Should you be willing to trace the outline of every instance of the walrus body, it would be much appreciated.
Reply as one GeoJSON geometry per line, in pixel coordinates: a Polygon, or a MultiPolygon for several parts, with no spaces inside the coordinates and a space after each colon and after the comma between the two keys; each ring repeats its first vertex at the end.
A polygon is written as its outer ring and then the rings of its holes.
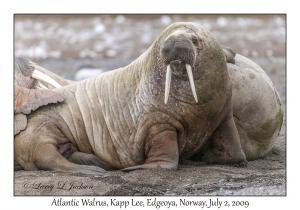
{"type": "Polygon", "coordinates": [[[159,166],[176,170],[179,159],[187,158],[196,153],[202,153],[201,160],[210,163],[239,163],[246,160],[234,120],[233,113],[231,80],[229,76],[222,46],[207,30],[197,24],[189,23],[175,23],[168,27],[148,50],[136,60],[128,66],[102,74],[92,78],[65,86],[55,90],[68,98],[63,103],[44,107],[30,114],[27,128],[15,137],[15,160],[26,170],[61,170],[91,174],[101,174],[105,172],[99,166],[106,169],[110,167],[126,170],[153,168],[159,166]],[[58,151],[59,145],[63,145],[72,143],[83,154],[79,160],[70,162],[62,156],[64,152],[58,151]]]}
{"type": "Polygon", "coordinates": [[[282,125],[283,119],[283,112],[279,95],[274,85],[262,68],[252,61],[245,57],[238,54],[235,57],[235,64],[227,63],[228,71],[232,82],[233,98],[233,110],[234,120],[237,126],[241,142],[242,148],[248,160],[252,160],[260,158],[267,154],[271,149],[274,144],[282,125]]]}

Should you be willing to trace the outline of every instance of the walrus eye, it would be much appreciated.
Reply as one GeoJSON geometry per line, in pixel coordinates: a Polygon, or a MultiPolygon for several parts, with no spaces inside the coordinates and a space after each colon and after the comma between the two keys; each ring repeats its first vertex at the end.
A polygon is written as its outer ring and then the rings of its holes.
{"type": "Polygon", "coordinates": [[[198,42],[196,37],[192,37],[192,40],[193,44],[197,44],[198,42]]]}

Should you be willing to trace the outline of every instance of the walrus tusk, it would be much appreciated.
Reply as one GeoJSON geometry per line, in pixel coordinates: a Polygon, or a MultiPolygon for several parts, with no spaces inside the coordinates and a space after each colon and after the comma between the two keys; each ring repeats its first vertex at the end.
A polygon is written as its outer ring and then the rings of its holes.
{"type": "Polygon", "coordinates": [[[171,77],[171,68],[169,64],[167,67],[166,79],[165,88],[165,98],[164,102],[165,104],[167,103],[170,89],[171,77]]]}
{"type": "Polygon", "coordinates": [[[36,86],[37,89],[49,89],[47,87],[42,84],[38,82],[36,86]]]}
{"type": "MultiPolygon", "coordinates": [[[[167,103],[170,89],[171,77],[171,68],[169,64],[167,67],[166,79],[165,88],[165,98],[164,102],[165,104],[167,103]]],[[[197,94],[196,93],[195,86],[193,78],[192,69],[190,65],[186,64],[187,73],[189,78],[190,83],[192,91],[194,97],[196,102],[198,102],[197,94]]]]}
{"type": "Polygon", "coordinates": [[[32,74],[32,77],[39,80],[43,81],[57,88],[60,87],[62,86],[60,85],[54,80],[45,74],[39,71],[35,70],[34,70],[32,74]]]}
{"type": "Polygon", "coordinates": [[[196,102],[198,102],[197,96],[195,88],[195,86],[193,78],[192,69],[190,65],[186,64],[186,67],[190,83],[192,91],[194,97],[196,102]]]}

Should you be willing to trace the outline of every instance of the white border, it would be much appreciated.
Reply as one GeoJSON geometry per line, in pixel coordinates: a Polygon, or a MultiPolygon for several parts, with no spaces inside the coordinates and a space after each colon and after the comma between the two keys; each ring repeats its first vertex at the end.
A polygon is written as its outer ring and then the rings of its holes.
{"type": "MultiPolygon", "coordinates": [[[[2,3],[1,10],[1,34],[0,38],[1,48],[1,72],[4,73],[4,79],[1,80],[0,87],[2,103],[1,107],[1,129],[2,133],[1,138],[2,147],[1,154],[1,198],[0,205],[4,207],[28,207],[32,209],[51,209],[51,204],[53,199],[58,197],[13,197],[13,166],[12,162],[13,140],[13,70],[13,14],[16,13],[140,13],[215,13],[283,13],[287,14],[287,100],[287,156],[288,160],[287,185],[287,197],[222,197],[219,199],[234,200],[240,200],[247,199],[252,203],[248,209],[258,209],[266,207],[274,209],[282,209],[282,207],[293,208],[293,206],[298,206],[298,197],[296,193],[299,191],[299,181],[296,177],[296,173],[299,172],[298,153],[299,155],[299,135],[297,131],[299,124],[297,119],[299,117],[299,92],[300,88],[299,83],[299,36],[299,13],[296,9],[298,5],[289,4],[285,1],[261,1],[256,0],[246,1],[195,1],[186,0],[182,1],[163,1],[159,0],[145,1],[117,1],[113,0],[105,1],[65,1],[60,0],[44,1],[36,1],[30,0],[22,1],[18,1],[2,3]]],[[[81,199],[78,197],[64,197],[70,199],[81,199]]],[[[202,199],[216,198],[214,197],[206,197],[202,199]]],[[[126,197],[119,197],[119,199],[126,199],[126,197]]],[[[66,207],[63,209],[69,209],[72,207],[66,207]]],[[[105,198],[109,201],[111,197],[105,198]]],[[[147,209],[156,209],[150,207],[147,209]]],[[[143,197],[140,199],[147,199],[143,197]]]]}

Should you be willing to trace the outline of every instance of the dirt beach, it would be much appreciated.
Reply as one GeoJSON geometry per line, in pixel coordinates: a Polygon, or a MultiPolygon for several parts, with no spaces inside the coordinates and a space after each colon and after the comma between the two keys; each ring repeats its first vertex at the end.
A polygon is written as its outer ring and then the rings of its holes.
{"type": "Polygon", "coordinates": [[[180,162],[177,172],[159,168],[145,171],[141,170],[129,172],[111,171],[109,176],[103,177],[88,176],[80,174],[73,174],[62,172],[36,171],[14,171],[14,195],[106,195],[147,196],[238,195],[286,195],[286,112],[285,108],[286,96],[286,46],[286,27],[285,16],[279,15],[225,15],[149,15],[145,16],[129,15],[87,15],[83,16],[69,15],[62,16],[48,15],[15,15],[15,56],[25,56],[40,65],[68,79],[75,79],[76,72],[83,68],[96,68],[104,71],[124,66],[134,60],[147,49],[159,34],[170,24],[177,21],[191,21],[199,23],[208,28],[220,41],[225,46],[230,47],[238,53],[248,57],[258,63],[267,73],[278,90],[283,104],[284,116],[284,123],[273,149],[262,159],[251,161],[242,166],[228,165],[208,165],[197,161],[187,160],[180,162]]]}

